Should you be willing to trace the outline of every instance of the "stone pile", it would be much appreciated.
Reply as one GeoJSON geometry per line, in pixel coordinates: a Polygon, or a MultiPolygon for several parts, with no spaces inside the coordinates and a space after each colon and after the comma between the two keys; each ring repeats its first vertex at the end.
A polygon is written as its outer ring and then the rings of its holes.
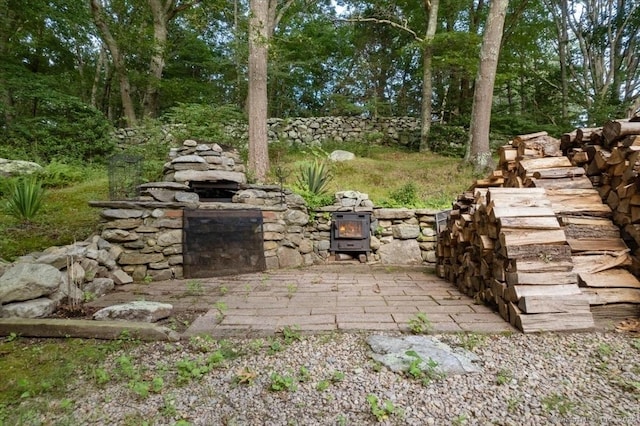
{"type": "Polygon", "coordinates": [[[116,261],[122,252],[121,248],[106,241],[97,235],[85,241],[62,247],[51,247],[42,252],[29,254],[8,265],[0,277],[0,317],[13,317],[36,318],[49,316],[64,302],[78,303],[84,300],[100,296],[113,289],[115,285],[131,283],[133,279],[118,266],[116,261]]]}
{"type": "Polygon", "coordinates": [[[225,150],[216,143],[210,144],[199,143],[194,140],[185,140],[181,147],[171,149],[169,156],[171,160],[164,165],[164,176],[166,181],[178,182],[187,185],[191,182],[233,182],[241,184],[246,183],[245,166],[241,163],[239,155],[236,150],[225,150]]]}

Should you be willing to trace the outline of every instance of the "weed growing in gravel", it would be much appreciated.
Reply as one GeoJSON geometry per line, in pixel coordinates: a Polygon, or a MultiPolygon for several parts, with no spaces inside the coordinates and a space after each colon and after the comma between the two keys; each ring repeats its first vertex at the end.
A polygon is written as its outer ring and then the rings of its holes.
{"type": "Polygon", "coordinates": [[[272,355],[283,350],[284,348],[282,344],[279,340],[275,339],[271,339],[269,343],[269,348],[267,352],[270,355],[272,355]]]}
{"type": "Polygon", "coordinates": [[[553,393],[542,398],[541,402],[544,408],[548,412],[557,412],[561,415],[566,415],[571,413],[574,409],[575,405],[567,396],[556,393],[553,393]]]}
{"type": "Polygon", "coordinates": [[[475,333],[462,333],[460,335],[461,343],[461,347],[470,351],[472,351],[476,348],[484,344],[486,340],[486,336],[481,334],[475,333]]]}
{"type": "Polygon", "coordinates": [[[291,375],[283,375],[273,372],[270,377],[271,382],[269,388],[272,391],[295,391],[297,388],[297,379],[291,375]]]}
{"type": "Polygon", "coordinates": [[[438,369],[439,364],[431,358],[425,362],[415,351],[411,350],[404,353],[412,358],[411,359],[407,372],[410,377],[420,380],[425,387],[434,380],[442,379],[443,375],[438,369]]]}
{"type": "Polygon", "coordinates": [[[227,289],[229,288],[223,285],[219,289],[221,295],[223,296],[227,294],[229,290],[227,289]]]}
{"type": "Polygon", "coordinates": [[[512,413],[520,406],[522,402],[521,398],[516,396],[516,397],[509,398],[507,401],[507,408],[508,412],[512,413]]]}
{"type": "Polygon", "coordinates": [[[496,383],[499,385],[503,385],[509,383],[510,383],[513,378],[513,373],[511,370],[507,369],[500,369],[497,374],[496,383]]]}
{"type": "Polygon", "coordinates": [[[106,384],[111,380],[111,376],[110,375],[105,369],[101,368],[95,368],[93,371],[93,377],[95,382],[97,386],[102,386],[106,384]]]}
{"type": "Polygon", "coordinates": [[[176,406],[176,397],[172,393],[167,395],[163,395],[163,403],[160,409],[160,413],[165,417],[174,418],[177,416],[178,412],[176,406]]]}
{"type": "Polygon", "coordinates": [[[433,330],[433,326],[431,322],[427,317],[425,313],[419,312],[413,316],[409,320],[408,324],[410,331],[414,334],[428,334],[433,330]]]}
{"type": "Polygon", "coordinates": [[[342,382],[343,381],[345,377],[345,373],[340,371],[334,371],[331,378],[331,382],[334,383],[342,382]]]}
{"type": "Polygon", "coordinates": [[[234,383],[239,384],[249,385],[253,385],[258,375],[256,371],[255,371],[249,367],[245,366],[237,371],[234,379],[234,383]]]}
{"type": "Polygon", "coordinates": [[[635,338],[631,340],[631,346],[639,351],[640,351],[640,338],[635,338]]]}
{"type": "Polygon", "coordinates": [[[329,388],[330,384],[331,383],[327,380],[325,379],[319,381],[316,386],[316,390],[320,391],[320,392],[324,391],[329,388]]]}
{"type": "Polygon", "coordinates": [[[189,346],[194,350],[205,353],[212,351],[216,347],[216,342],[211,335],[201,334],[203,335],[198,335],[190,337],[189,342],[189,346]]]}
{"type": "Polygon", "coordinates": [[[300,332],[300,328],[298,325],[288,326],[288,325],[283,328],[282,333],[285,344],[289,345],[295,341],[302,341],[302,336],[300,332]]]}
{"type": "Polygon", "coordinates": [[[371,413],[375,416],[378,422],[382,422],[387,420],[391,415],[397,414],[401,414],[401,410],[397,409],[391,400],[380,401],[375,394],[367,394],[366,399],[369,405],[371,413]]]}
{"type": "Polygon", "coordinates": [[[466,424],[467,424],[468,419],[466,415],[465,414],[461,414],[457,416],[452,420],[452,426],[462,426],[466,424]]]}
{"type": "Polygon", "coordinates": [[[299,382],[304,383],[302,382],[307,382],[310,378],[311,374],[308,368],[304,366],[300,366],[297,377],[299,382]]]}

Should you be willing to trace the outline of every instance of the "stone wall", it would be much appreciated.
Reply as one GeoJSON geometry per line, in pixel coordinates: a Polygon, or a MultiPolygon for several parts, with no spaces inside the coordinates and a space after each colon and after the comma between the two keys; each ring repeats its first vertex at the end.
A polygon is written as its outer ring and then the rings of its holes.
{"type": "MultiPolygon", "coordinates": [[[[121,268],[137,281],[182,278],[182,253],[183,249],[182,230],[182,219],[184,208],[194,208],[193,203],[187,204],[137,201],[91,202],[96,207],[103,207],[101,214],[105,222],[101,237],[111,244],[122,247],[122,253],[117,261],[121,268]]],[[[280,203],[282,194],[278,188],[253,186],[240,190],[234,199],[234,203],[203,203],[197,208],[214,209],[261,209],[263,218],[264,253],[267,269],[289,268],[331,262],[330,244],[331,212],[345,209],[337,207],[328,207],[309,215],[297,196],[287,191],[285,195],[285,204],[280,203]]],[[[371,250],[366,261],[386,264],[435,264],[435,246],[436,242],[435,221],[436,211],[428,210],[374,208],[357,210],[372,212],[371,250]]]]}
{"type": "MultiPolygon", "coordinates": [[[[268,120],[268,136],[270,142],[282,140],[291,143],[306,145],[320,144],[326,140],[345,141],[357,141],[361,140],[403,145],[408,145],[418,143],[420,136],[420,119],[412,117],[380,117],[374,118],[352,117],[311,117],[307,118],[294,118],[286,119],[272,118],[268,120]]],[[[118,140],[120,146],[143,143],[152,134],[142,129],[124,128],[115,130],[115,136],[118,140]]],[[[247,124],[242,122],[230,122],[225,127],[225,133],[234,139],[247,142],[247,124]]],[[[164,127],[161,132],[161,137],[166,140],[171,140],[170,127],[164,127]]]]}

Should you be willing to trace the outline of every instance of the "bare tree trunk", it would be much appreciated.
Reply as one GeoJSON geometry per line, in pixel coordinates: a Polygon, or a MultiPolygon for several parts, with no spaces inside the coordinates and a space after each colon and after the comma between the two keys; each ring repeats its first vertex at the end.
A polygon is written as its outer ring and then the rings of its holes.
{"type": "Polygon", "coordinates": [[[423,74],[422,93],[421,114],[422,118],[421,131],[420,152],[425,152],[429,150],[429,136],[432,119],[432,97],[433,93],[432,84],[432,44],[436,31],[439,0],[422,0],[425,10],[428,14],[428,20],[426,33],[424,41],[423,60],[423,74]]]}
{"type": "Polygon", "coordinates": [[[159,0],[147,0],[152,12],[153,20],[153,30],[154,34],[152,52],[148,72],[148,80],[145,94],[143,100],[143,117],[148,118],[152,118],[157,117],[159,109],[159,97],[160,93],[159,88],[165,63],[165,54],[168,31],[167,26],[169,19],[169,14],[175,2],[174,0],[170,0],[166,2],[159,0]]]}
{"type": "Polygon", "coordinates": [[[489,144],[489,135],[493,92],[506,12],[509,0],[495,0],[491,3],[480,53],[480,63],[475,85],[474,97],[467,150],[465,161],[473,164],[476,172],[483,172],[494,167],[489,144]]]}
{"type": "Polygon", "coordinates": [[[267,77],[269,30],[269,0],[251,0],[250,7],[249,44],[249,74],[248,107],[249,129],[249,170],[258,182],[265,182],[269,167],[267,128],[267,110],[268,106],[267,77]]]}
{"type": "Polygon", "coordinates": [[[91,0],[91,9],[95,24],[101,35],[111,54],[115,70],[118,76],[120,89],[121,101],[127,126],[133,126],[137,125],[137,120],[130,93],[130,85],[124,60],[117,42],[111,33],[109,28],[104,18],[102,9],[99,0],[91,0]]]}
{"type": "MultiPolygon", "coordinates": [[[[97,95],[99,83],[101,79],[101,75],[103,71],[103,66],[106,62],[106,53],[104,47],[105,46],[101,46],[98,58],[96,65],[96,69],[95,73],[92,87],[91,92],[91,97],[90,102],[93,107],[98,107],[97,102],[97,95]]],[[[106,72],[106,65],[104,69],[106,72]]]]}
{"type": "Polygon", "coordinates": [[[559,58],[561,71],[562,89],[562,118],[564,122],[568,119],[568,111],[567,107],[569,100],[568,90],[569,92],[567,63],[568,33],[567,29],[568,25],[568,9],[567,0],[561,0],[561,15],[562,15],[560,28],[559,53],[559,58]]]}

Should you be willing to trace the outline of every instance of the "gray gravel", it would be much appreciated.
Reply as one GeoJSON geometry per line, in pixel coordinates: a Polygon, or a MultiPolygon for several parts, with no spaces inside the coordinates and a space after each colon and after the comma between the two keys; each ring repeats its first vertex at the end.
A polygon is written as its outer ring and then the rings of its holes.
{"type": "Polygon", "coordinates": [[[274,339],[232,339],[219,343],[204,338],[174,343],[149,343],[113,355],[100,370],[109,373],[108,383],[98,386],[94,377],[79,376],[66,396],[73,401],[74,412],[61,415],[54,408],[44,421],[53,423],[104,425],[124,424],[177,425],[362,425],[378,423],[366,396],[373,395],[383,404],[390,400],[388,416],[380,415],[382,424],[433,425],[640,425],[640,339],[613,333],[586,333],[581,334],[501,335],[439,335],[440,339],[452,346],[466,347],[479,356],[483,373],[453,376],[426,382],[391,372],[370,359],[365,341],[368,334],[338,334],[307,336],[283,346],[282,352],[270,353],[274,339]],[[180,383],[177,364],[182,360],[193,366],[216,354],[222,346],[224,353],[238,352],[239,356],[221,363],[200,377],[180,383]],[[273,374],[295,379],[291,390],[271,391],[273,374]],[[151,383],[155,377],[158,391],[143,398],[134,391],[135,383],[151,383]],[[134,371],[127,376],[126,361],[131,361],[134,371]]]}

